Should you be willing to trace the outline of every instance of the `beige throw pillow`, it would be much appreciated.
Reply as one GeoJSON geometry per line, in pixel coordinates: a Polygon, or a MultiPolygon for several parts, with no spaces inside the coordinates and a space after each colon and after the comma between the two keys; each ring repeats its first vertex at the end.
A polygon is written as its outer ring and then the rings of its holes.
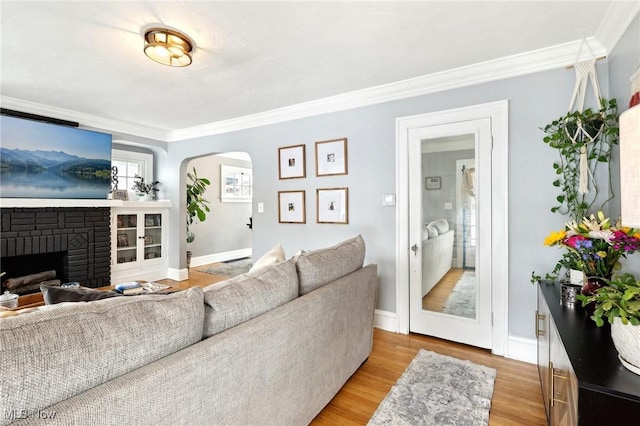
{"type": "Polygon", "coordinates": [[[278,244],[267,252],[254,263],[249,272],[254,272],[266,266],[272,265],[281,262],[285,260],[285,255],[284,250],[280,244],[278,244]]]}

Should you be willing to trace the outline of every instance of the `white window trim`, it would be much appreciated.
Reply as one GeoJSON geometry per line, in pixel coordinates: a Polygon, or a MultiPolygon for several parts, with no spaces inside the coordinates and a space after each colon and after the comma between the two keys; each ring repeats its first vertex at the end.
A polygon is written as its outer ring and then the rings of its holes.
{"type": "MultiPolygon", "coordinates": [[[[154,171],[153,164],[154,159],[153,154],[116,149],[112,149],[112,161],[117,160],[131,162],[142,162],[142,176],[146,182],[154,182],[153,169],[154,171]]],[[[133,194],[131,188],[125,188],[129,191],[130,195],[133,194]]]]}

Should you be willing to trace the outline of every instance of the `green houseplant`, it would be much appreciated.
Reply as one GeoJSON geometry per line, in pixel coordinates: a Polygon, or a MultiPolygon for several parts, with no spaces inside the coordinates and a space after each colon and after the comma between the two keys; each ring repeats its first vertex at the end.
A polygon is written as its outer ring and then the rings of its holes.
{"type": "Polygon", "coordinates": [[[195,234],[191,231],[190,226],[197,220],[203,223],[206,219],[206,214],[210,212],[209,201],[204,198],[203,196],[207,188],[211,183],[209,179],[198,177],[195,167],[193,167],[192,172],[187,172],[188,182],[186,186],[186,235],[187,243],[193,242],[195,238],[195,234]]]}
{"type": "Polygon", "coordinates": [[[570,112],[546,125],[542,130],[547,134],[542,140],[551,147],[558,150],[559,158],[553,165],[557,178],[552,184],[562,192],[555,198],[557,203],[550,211],[567,215],[577,222],[587,216],[588,212],[592,211],[599,192],[596,174],[601,165],[607,165],[607,182],[610,195],[599,207],[599,211],[609,201],[613,198],[610,175],[611,148],[618,143],[619,130],[618,125],[617,103],[615,99],[610,100],[600,99],[600,108],[596,111],[589,108],[582,111],[570,112]],[[583,174],[582,178],[587,179],[592,191],[584,192],[580,191],[581,167],[583,174]]]}
{"type": "Polygon", "coordinates": [[[136,174],[134,177],[135,180],[131,189],[137,194],[139,198],[144,199],[150,199],[154,197],[159,190],[158,186],[160,181],[154,181],[150,183],[145,183],[144,178],[136,174]]]}
{"type": "Polygon", "coordinates": [[[628,369],[635,373],[640,375],[640,282],[631,274],[627,273],[617,277],[610,281],[608,285],[599,289],[596,293],[590,296],[578,295],[577,298],[582,301],[582,305],[595,304],[595,309],[591,317],[599,327],[603,326],[605,317],[611,325],[611,336],[615,347],[618,352],[621,363],[628,369]]]}
{"type": "Polygon", "coordinates": [[[629,324],[636,326],[640,325],[640,284],[632,274],[626,273],[611,280],[608,285],[601,288],[593,295],[589,296],[582,295],[578,295],[577,298],[582,301],[583,307],[591,303],[595,303],[595,310],[591,317],[599,327],[603,326],[605,317],[610,324],[614,324],[615,318],[619,318],[622,324],[626,325],[629,324]]]}

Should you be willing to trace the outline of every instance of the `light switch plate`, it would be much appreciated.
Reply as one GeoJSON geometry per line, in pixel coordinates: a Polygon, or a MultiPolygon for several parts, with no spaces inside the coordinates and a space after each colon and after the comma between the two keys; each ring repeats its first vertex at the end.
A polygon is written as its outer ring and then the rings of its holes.
{"type": "Polygon", "coordinates": [[[452,210],[452,203],[450,202],[445,202],[444,205],[444,209],[447,210],[452,210]]]}
{"type": "Polygon", "coordinates": [[[396,204],[396,198],[395,194],[384,194],[383,196],[383,200],[382,205],[385,206],[392,206],[396,204]]]}
{"type": "Polygon", "coordinates": [[[259,202],[257,205],[258,211],[258,213],[264,213],[264,204],[263,202],[259,202]]]}

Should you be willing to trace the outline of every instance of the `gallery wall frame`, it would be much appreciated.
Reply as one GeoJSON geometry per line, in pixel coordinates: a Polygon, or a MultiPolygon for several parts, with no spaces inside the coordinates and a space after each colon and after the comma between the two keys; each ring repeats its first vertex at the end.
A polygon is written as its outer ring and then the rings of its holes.
{"type": "Polygon", "coordinates": [[[287,146],[278,148],[278,163],[279,179],[282,180],[286,179],[305,178],[306,176],[306,147],[303,143],[299,145],[287,146]]]}
{"type": "Polygon", "coordinates": [[[425,177],[425,190],[432,190],[441,189],[441,177],[425,177]]]}
{"type": "Polygon", "coordinates": [[[315,154],[316,176],[325,176],[344,175],[348,174],[347,142],[347,138],[340,138],[342,139],[337,139],[315,142],[315,154]]]}
{"type": "Polygon", "coordinates": [[[349,224],[348,211],[348,188],[344,187],[345,188],[318,188],[316,191],[316,219],[317,223],[334,224],[349,224]]]}
{"type": "Polygon", "coordinates": [[[306,215],[305,194],[305,190],[292,190],[288,191],[278,191],[278,219],[279,223],[295,223],[302,224],[306,223],[306,215]]]}

